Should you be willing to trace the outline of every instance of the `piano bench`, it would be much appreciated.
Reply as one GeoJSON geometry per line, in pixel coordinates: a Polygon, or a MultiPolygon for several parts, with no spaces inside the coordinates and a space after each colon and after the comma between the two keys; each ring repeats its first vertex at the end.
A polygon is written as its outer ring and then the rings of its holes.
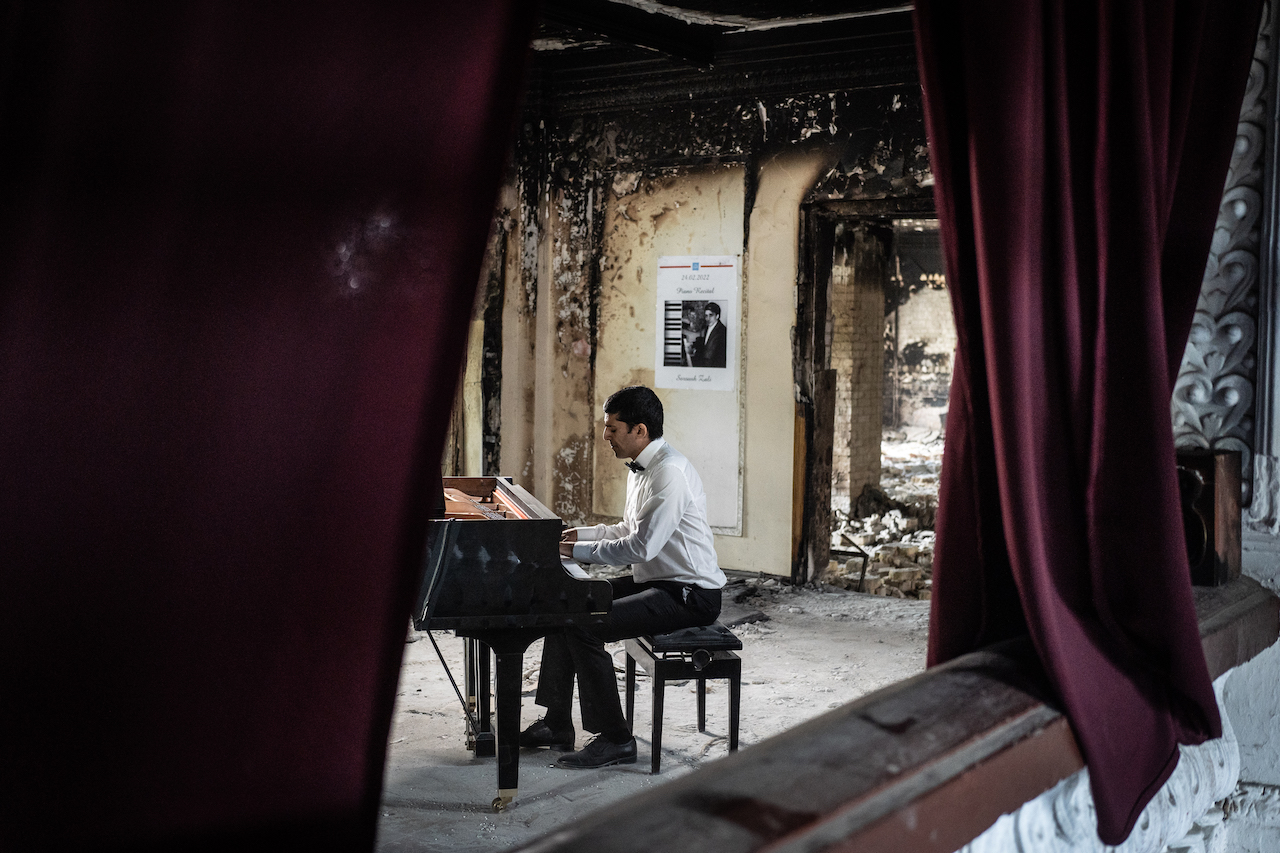
{"type": "Polygon", "coordinates": [[[741,673],[741,658],[734,652],[743,648],[741,640],[719,622],[707,626],[688,628],[665,634],[626,639],[626,718],[630,726],[634,721],[634,701],[637,663],[651,676],[653,688],[652,739],[652,774],[658,774],[660,766],[664,690],[666,682],[695,679],[697,683],[698,732],[705,732],[706,702],[706,679],[727,679],[729,683],[729,752],[736,752],[738,744],[741,673]]]}

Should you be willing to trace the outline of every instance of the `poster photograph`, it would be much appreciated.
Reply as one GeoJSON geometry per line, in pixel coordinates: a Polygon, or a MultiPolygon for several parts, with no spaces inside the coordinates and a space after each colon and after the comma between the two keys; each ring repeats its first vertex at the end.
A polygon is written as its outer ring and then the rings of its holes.
{"type": "Polygon", "coordinates": [[[657,387],[725,391],[734,389],[738,372],[738,355],[740,339],[738,259],[733,256],[666,256],[658,259],[657,288],[658,339],[655,383],[657,387]]]}

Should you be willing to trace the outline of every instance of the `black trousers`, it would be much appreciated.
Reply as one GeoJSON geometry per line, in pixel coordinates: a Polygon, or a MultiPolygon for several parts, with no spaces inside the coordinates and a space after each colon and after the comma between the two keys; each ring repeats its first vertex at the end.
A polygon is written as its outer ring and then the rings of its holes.
{"type": "Polygon", "coordinates": [[[582,725],[585,731],[602,734],[617,743],[630,737],[617,688],[612,657],[604,648],[605,643],[646,635],[665,633],[683,628],[712,624],[721,610],[721,591],[662,581],[638,583],[630,576],[610,580],[613,590],[612,610],[603,623],[587,626],[571,626],[545,636],[536,702],[547,709],[546,719],[551,729],[560,730],[570,727],[574,679],[577,678],[582,725]]]}

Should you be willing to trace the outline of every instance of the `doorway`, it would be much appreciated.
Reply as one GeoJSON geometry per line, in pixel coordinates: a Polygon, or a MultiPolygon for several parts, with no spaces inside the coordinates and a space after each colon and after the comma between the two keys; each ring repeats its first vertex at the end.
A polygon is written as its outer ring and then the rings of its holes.
{"type": "MultiPolygon", "coordinates": [[[[809,207],[802,221],[804,254],[798,292],[795,355],[797,398],[797,483],[793,581],[813,581],[826,574],[833,557],[843,560],[841,531],[848,531],[851,517],[895,506],[895,499],[882,491],[882,436],[936,442],[940,451],[945,422],[955,338],[936,219],[927,211],[872,212],[848,203],[809,207]]],[[[923,506],[920,521],[932,523],[932,508],[923,506]]]]}

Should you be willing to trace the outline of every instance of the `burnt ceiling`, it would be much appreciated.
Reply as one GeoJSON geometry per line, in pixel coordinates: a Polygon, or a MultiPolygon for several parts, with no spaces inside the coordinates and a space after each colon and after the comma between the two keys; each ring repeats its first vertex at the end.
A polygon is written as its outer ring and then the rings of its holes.
{"type": "Polygon", "coordinates": [[[678,0],[663,2],[644,2],[636,0],[628,5],[653,9],[659,13],[697,15],[712,18],[743,18],[755,21],[804,21],[819,17],[832,17],[881,13],[887,10],[911,6],[910,2],[886,2],[882,0],[808,0],[804,2],[790,2],[775,0],[678,0]]]}
{"type": "Polygon", "coordinates": [[[677,103],[691,106],[729,96],[771,97],[898,85],[917,81],[910,3],[881,0],[813,0],[787,3],[773,0],[544,0],[541,24],[535,36],[530,98],[534,111],[569,115],[677,103]]]}

